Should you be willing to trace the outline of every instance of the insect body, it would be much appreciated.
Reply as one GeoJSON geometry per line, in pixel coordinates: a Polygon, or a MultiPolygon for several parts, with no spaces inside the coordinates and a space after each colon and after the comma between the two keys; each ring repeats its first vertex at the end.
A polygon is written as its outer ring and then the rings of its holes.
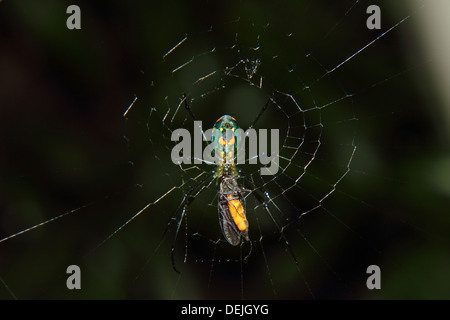
{"type": "Polygon", "coordinates": [[[229,115],[224,115],[216,121],[213,127],[212,138],[217,165],[216,172],[216,177],[219,181],[218,208],[220,226],[224,236],[229,243],[234,246],[240,244],[242,239],[249,240],[248,233],[248,223],[245,213],[245,201],[244,192],[237,183],[238,173],[235,162],[237,154],[237,151],[240,140],[236,130],[240,128],[235,119],[229,115]]]}
{"type": "Polygon", "coordinates": [[[231,176],[223,176],[220,180],[218,203],[219,220],[223,235],[230,244],[234,246],[240,244],[242,236],[245,240],[249,241],[248,232],[248,224],[245,213],[244,204],[244,198],[241,190],[237,183],[235,178],[231,176]]]}

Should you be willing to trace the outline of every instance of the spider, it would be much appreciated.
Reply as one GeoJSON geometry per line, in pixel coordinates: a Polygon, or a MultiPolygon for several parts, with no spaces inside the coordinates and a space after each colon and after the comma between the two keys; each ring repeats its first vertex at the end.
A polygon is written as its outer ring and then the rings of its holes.
{"type": "MultiPolygon", "coordinates": [[[[249,224],[246,216],[245,199],[252,194],[258,202],[262,205],[265,211],[270,217],[289,250],[296,264],[297,260],[282,230],[268,209],[267,204],[270,200],[267,192],[265,192],[263,187],[257,187],[250,181],[244,179],[244,184],[248,184],[250,188],[246,188],[238,183],[237,179],[241,177],[241,173],[236,164],[238,146],[240,141],[240,137],[237,133],[239,126],[236,119],[229,115],[224,115],[217,120],[213,126],[211,141],[216,160],[216,168],[208,175],[204,179],[199,181],[184,194],[183,199],[173,214],[170,222],[176,220],[176,215],[181,211],[181,217],[179,218],[171,249],[172,267],[178,273],[180,273],[176,266],[174,257],[176,240],[181,223],[185,216],[188,207],[200,193],[204,190],[206,185],[213,179],[217,180],[218,190],[218,196],[217,198],[219,222],[223,237],[231,246],[237,246],[246,241],[251,244],[249,233],[249,224]]],[[[263,106],[249,128],[253,128],[261,116],[269,106],[270,102],[274,102],[272,94],[263,106]]],[[[186,94],[183,94],[182,102],[187,112],[194,122],[197,119],[194,114],[188,103],[186,94]]],[[[169,222],[167,227],[166,232],[171,223],[169,222]]]]}

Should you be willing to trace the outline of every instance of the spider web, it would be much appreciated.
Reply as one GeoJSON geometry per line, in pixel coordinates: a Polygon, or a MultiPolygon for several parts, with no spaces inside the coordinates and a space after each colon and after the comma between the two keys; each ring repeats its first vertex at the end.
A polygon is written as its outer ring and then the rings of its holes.
{"type": "MultiPolygon", "coordinates": [[[[385,240],[366,232],[367,224],[375,215],[358,188],[369,189],[363,180],[369,165],[377,173],[375,160],[369,159],[364,131],[371,126],[371,119],[393,113],[406,102],[403,85],[414,63],[398,66],[398,58],[389,53],[396,37],[423,7],[421,3],[412,9],[401,6],[388,10],[383,7],[383,29],[371,32],[365,27],[367,2],[349,1],[332,7],[327,3],[278,4],[255,16],[253,6],[244,2],[218,16],[209,12],[193,27],[182,26],[180,31],[157,47],[159,64],[153,64],[143,71],[145,85],[122,111],[126,123],[125,136],[134,180],[128,193],[69,211],[36,226],[37,230],[52,228],[54,220],[68,220],[73,229],[83,230],[86,220],[88,237],[76,245],[81,236],[56,226],[53,235],[37,239],[38,252],[68,252],[67,256],[47,271],[35,270],[43,279],[34,284],[41,289],[30,294],[56,296],[68,294],[63,286],[54,284],[63,281],[62,267],[74,263],[80,265],[87,280],[80,296],[103,297],[109,289],[111,296],[174,298],[310,298],[353,296],[352,290],[365,288],[365,267],[383,260],[385,240]],[[193,131],[193,120],[185,107],[185,101],[206,130],[223,114],[231,114],[245,131],[256,120],[254,129],[280,129],[279,171],[273,176],[260,176],[260,165],[246,164],[240,166],[239,184],[247,189],[246,204],[250,241],[233,248],[224,240],[219,227],[217,208],[217,182],[211,175],[215,166],[204,163],[178,166],[172,163],[170,153],[175,143],[171,139],[172,130],[183,128],[193,131]],[[113,216],[104,213],[119,205],[123,214],[113,216]],[[59,247],[51,243],[56,234],[57,239],[76,239],[62,242],[59,247]],[[259,113],[269,98],[270,102],[258,120],[259,113]],[[100,225],[102,229],[93,237],[100,225]]],[[[27,291],[26,286],[6,277],[5,282],[14,293],[27,291]]],[[[18,246],[29,247],[33,240],[18,233],[18,246]]],[[[31,260],[42,260],[42,256],[25,249],[24,254],[31,260]]],[[[14,256],[13,238],[3,242],[12,244],[5,256],[14,256]]],[[[22,265],[17,254],[14,265],[22,265]]]]}
{"type": "MultiPolygon", "coordinates": [[[[241,167],[241,186],[250,186],[249,196],[255,193],[256,201],[247,195],[247,212],[251,229],[250,234],[254,239],[251,250],[265,258],[266,244],[269,249],[273,240],[281,237],[300,274],[301,268],[285,234],[288,227],[296,223],[305,214],[319,209],[325,199],[333,193],[340,180],[347,174],[356,147],[353,142],[354,133],[348,123],[356,119],[350,106],[350,110],[341,102],[350,95],[340,92],[329,101],[317,103],[309,87],[297,77],[293,66],[287,67],[277,51],[265,50],[266,37],[272,37],[270,24],[255,26],[253,22],[236,19],[225,28],[238,31],[232,32],[227,46],[221,47],[215,44],[214,40],[219,38],[212,27],[202,38],[208,37],[212,46],[201,52],[191,52],[189,42],[197,42],[187,35],[163,56],[169,68],[173,82],[179,86],[177,101],[166,96],[160,104],[151,104],[150,117],[148,124],[150,139],[162,132],[165,141],[164,146],[173,146],[169,141],[173,129],[192,123],[184,109],[184,94],[193,113],[200,119],[207,119],[206,125],[220,117],[220,113],[228,113],[236,117],[241,124],[249,127],[268,97],[271,101],[255,127],[262,128],[279,129],[281,133],[281,143],[278,174],[266,177],[260,175],[258,166],[248,164],[241,167]],[[336,151],[346,160],[340,163],[327,163],[326,147],[328,143],[326,137],[333,129],[345,134],[339,126],[350,128],[346,141],[342,141],[336,151]],[[325,110],[332,107],[338,108],[338,115],[328,115],[325,110]],[[252,33],[248,41],[239,39],[241,34],[252,33]]],[[[194,209],[188,208],[176,215],[174,223],[187,224],[178,245],[184,249],[182,261],[203,262],[209,269],[209,288],[222,274],[216,275],[216,265],[226,262],[228,270],[234,268],[242,276],[245,270],[242,265],[242,250],[250,250],[244,246],[233,255],[222,240],[216,219],[217,185],[210,177],[200,189],[194,189],[195,202],[203,202],[194,209]],[[201,240],[213,245],[206,256],[197,257],[199,251],[204,255],[205,250],[197,250],[205,247],[201,240]],[[209,195],[203,195],[204,189],[209,189],[209,195]],[[190,233],[201,239],[190,239],[190,233]],[[220,250],[226,250],[222,257],[220,250]]],[[[197,165],[182,165],[180,181],[174,182],[185,194],[196,187],[199,180],[204,179],[213,168],[197,165]]],[[[287,41],[296,41],[293,33],[284,34],[287,41]]],[[[270,275],[270,268],[267,261],[262,262],[270,275]]],[[[325,71],[318,66],[315,77],[325,71]]],[[[242,284],[238,287],[244,297],[244,289],[242,284]]],[[[171,161],[167,157],[163,159],[158,157],[164,163],[171,161]]],[[[158,149],[151,140],[152,150],[158,149]]],[[[235,284],[243,281],[239,275],[235,284]]],[[[268,283],[273,285],[271,276],[268,283]]],[[[276,294],[274,286],[271,291],[276,294]]],[[[304,284],[309,290],[306,280],[304,284]]]]}

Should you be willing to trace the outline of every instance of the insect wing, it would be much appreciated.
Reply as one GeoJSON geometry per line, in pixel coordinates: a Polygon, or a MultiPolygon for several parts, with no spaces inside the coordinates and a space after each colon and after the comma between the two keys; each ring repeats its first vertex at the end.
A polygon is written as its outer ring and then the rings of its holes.
{"type": "Polygon", "coordinates": [[[231,245],[235,246],[239,244],[241,240],[241,232],[236,225],[232,217],[230,212],[228,200],[226,194],[220,193],[218,197],[218,205],[219,221],[222,232],[225,238],[231,245]]]}

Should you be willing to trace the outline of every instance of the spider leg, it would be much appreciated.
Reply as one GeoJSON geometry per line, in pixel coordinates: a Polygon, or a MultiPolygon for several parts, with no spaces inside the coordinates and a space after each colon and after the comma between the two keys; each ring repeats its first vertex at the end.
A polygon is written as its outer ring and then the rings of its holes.
{"type": "Polygon", "coordinates": [[[263,186],[257,187],[249,180],[246,181],[252,187],[252,193],[255,198],[263,207],[265,211],[269,216],[274,224],[277,230],[280,234],[280,236],[284,241],[286,247],[290,253],[294,261],[297,266],[299,265],[298,260],[283,230],[284,228],[280,226],[276,219],[274,217],[267,204],[272,200],[267,196],[267,192],[264,190],[263,186]]]}
{"type": "Polygon", "coordinates": [[[310,294],[314,297],[314,295],[308,283],[304,277],[301,270],[299,262],[293,250],[291,245],[284,232],[284,227],[281,227],[275,219],[267,204],[271,199],[267,196],[267,192],[265,191],[264,186],[256,187],[254,183],[247,178],[247,183],[251,186],[253,191],[252,193],[257,201],[260,202],[264,209],[271,219],[284,242],[285,246],[292,258],[295,264],[298,271],[302,276],[304,282],[310,294]],[[262,195],[259,193],[262,191],[262,195]]]}
{"type": "Polygon", "coordinates": [[[215,172],[212,172],[203,179],[198,182],[187,191],[183,197],[183,199],[174,212],[170,218],[168,223],[162,236],[164,239],[173,221],[176,221],[178,212],[181,210],[181,215],[178,221],[174,237],[172,242],[171,249],[172,268],[178,273],[181,272],[176,268],[175,263],[175,255],[174,257],[175,249],[175,245],[179,230],[186,213],[186,208],[194,201],[195,197],[199,195],[205,188],[205,183],[213,176],[215,172]]]}
{"type": "Polygon", "coordinates": [[[195,122],[197,118],[195,116],[187,101],[187,98],[186,93],[183,93],[183,97],[184,105],[186,110],[192,118],[195,122]]]}
{"type": "MultiPolygon", "coordinates": [[[[187,97],[186,93],[183,93],[183,97],[181,101],[182,104],[184,101],[184,106],[186,110],[194,122],[198,120],[197,119],[187,101],[188,100],[187,97]]],[[[203,144],[207,142],[208,140],[205,134],[202,128],[201,132],[202,131],[203,140],[202,141],[203,144]]]]}
{"type": "Polygon", "coordinates": [[[253,128],[256,123],[262,115],[267,108],[271,101],[273,102],[273,100],[274,92],[272,92],[266,103],[264,105],[251,125],[250,125],[249,129],[253,128]]]}

